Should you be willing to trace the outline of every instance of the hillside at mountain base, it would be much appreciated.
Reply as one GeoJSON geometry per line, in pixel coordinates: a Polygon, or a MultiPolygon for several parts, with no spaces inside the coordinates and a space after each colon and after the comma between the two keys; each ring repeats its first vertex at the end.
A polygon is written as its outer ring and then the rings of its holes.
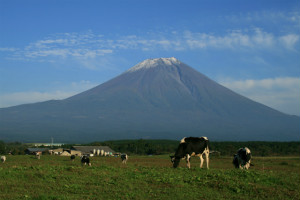
{"type": "Polygon", "coordinates": [[[219,141],[258,141],[292,141],[300,139],[300,117],[288,115],[280,112],[242,96],[224,87],[175,58],[159,58],[155,59],[148,59],[131,68],[120,75],[102,84],[84,92],[63,100],[54,100],[38,103],[28,104],[0,109],[0,140],[11,141],[49,141],[51,137],[60,142],[84,142],[120,139],[180,139],[187,136],[207,136],[210,140],[219,141]]]}

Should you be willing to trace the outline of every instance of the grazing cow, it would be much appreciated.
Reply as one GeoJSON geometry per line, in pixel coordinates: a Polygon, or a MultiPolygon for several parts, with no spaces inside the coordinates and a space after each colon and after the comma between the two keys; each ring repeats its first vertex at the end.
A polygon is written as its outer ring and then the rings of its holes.
{"type": "Polygon", "coordinates": [[[1,161],[3,164],[6,160],[6,156],[1,156],[1,161]]]}
{"type": "Polygon", "coordinates": [[[176,151],[174,156],[170,156],[173,164],[174,169],[178,166],[181,159],[186,159],[188,169],[189,167],[190,169],[190,162],[191,156],[199,156],[201,162],[200,163],[200,168],[202,168],[203,164],[203,154],[205,154],[206,159],[207,169],[209,169],[209,140],[205,137],[186,137],[181,140],[179,145],[176,151]]]}
{"type": "Polygon", "coordinates": [[[247,169],[253,164],[250,164],[252,155],[251,156],[251,152],[249,148],[245,147],[244,148],[240,148],[237,153],[237,154],[234,155],[233,164],[236,167],[234,168],[247,169]]]}
{"type": "Polygon", "coordinates": [[[128,155],[126,154],[122,154],[121,157],[122,163],[125,164],[126,164],[126,163],[128,159],[128,155]]]}
{"type": "Polygon", "coordinates": [[[91,164],[90,160],[88,156],[85,155],[81,157],[81,163],[85,165],[88,164],[90,167],[91,165],[91,164]]]}
{"type": "Polygon", "coordinates": [[[70,156],[72,163],[75,159],[75,155],[71,155],[71,158],[70,156]]]}

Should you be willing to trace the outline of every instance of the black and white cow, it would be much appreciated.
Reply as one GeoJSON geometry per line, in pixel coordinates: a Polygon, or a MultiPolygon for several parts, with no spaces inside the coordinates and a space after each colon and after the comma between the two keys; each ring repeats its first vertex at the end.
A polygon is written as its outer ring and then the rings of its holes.
{"type": "Polygon", "coordinates": [[[126,163],[128,159],[128,155],[126,154],[121,154],[121,159],[123,164],[127,164],[126,163]]]}
{"type": "Polygon", "coordinates": [[[237,154],[234,155],[233,164],[236,167],[234,168],[247,169],[253,164],[249,164],[251,163],[251,159],[252,157],[250,149],[246,147],[242,148],[240,148],[237,153],[237,154]]]}
{"type": "Polygon", "coordinates": [[[88,156],[85,155],[81,157],[81,163],[85,165],[89,164],[87,165],[91,166],[91,164],[90,160],[88,156]]]}
{"type": "Polygon", "coordinates": [[[71,155],[70,160],[71,158],[72,163],[75,159],[75,155],[71,155]]]}
{"type": "Polygon", "coordinates": [[[190,169],[190,162],[191,156],[199,156],[200,160],[200,168],[202,168],[204,159],[203,158],[203,154],[205,154],[206,159],[207,169],[209,169],[209,140],[205,137],[186,137],[181,140],[179,145],[176,151],[174,156],[170,156],[173,164],[174,169],[178,166],[181,159],[186,159],[188,169],[189,167],[190,169]]]}

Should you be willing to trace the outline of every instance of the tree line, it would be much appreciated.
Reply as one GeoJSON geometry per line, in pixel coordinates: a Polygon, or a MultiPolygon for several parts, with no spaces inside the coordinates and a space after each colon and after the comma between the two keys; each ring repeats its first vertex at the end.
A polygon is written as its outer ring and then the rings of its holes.
{"type": "MultiPolygon", "coordinates": [[[[239,148],[248,147],[251,151],[254,156],[300,156],[300,142],[265,142],[259,141],[237,142],[222,142],[210,141],[209,147],[211,152],[212,151],[218,152],[218,155],[225,156],[231,156],[235,154],[239,148]]],[[[145,140],[142,139],[138,140],[124,140],[116,141],[94,142],[87,145],[95,145],[110,146],[114,150],[118,152],[125,152],[130,154],[143,155],[147,155],[151,154],[155,155],[166,154],[171,154],[175,152],[179,144],[179,141],[169,140],[145,140]]]]}
{"type": "MultiPolygon", "coordinates": [[[[211,151],[214,151],[220,153],[217,155],[226,156],[231,156],[235,154],[239,148],[244,147],[248,147],[251,151],[253,156],[300,156],[300,142],[263,142],[259,141],[239,142],[224,142],[210,141],[209,147],[211,151]]],[[[169,140],[148,140],[140,139],[138,140],[119,140],[99,142],[94,142],[84,145],[89,146],[108,146],[116,152],[125,153],[132,155],[153,155],[170,154],[174,154],[179,144],[179,141],[169,140]]],[[[6,143],[0,140],[0,154],[11,154],[16,155],[25,154],[25,150],[31,146],[18,142],[6,143]]],[[[61,147],[66,149],[70,149],[74,144],[66,144],[61,147]]]]}
{"type": "Polygon", "coordinates": [[[7,154],[20,155],[25,154],[25,151],[29,146],[20,142],[14,142],[6,143],[0,140],[0,152],[1,156],[3,154],[7,154]]]}

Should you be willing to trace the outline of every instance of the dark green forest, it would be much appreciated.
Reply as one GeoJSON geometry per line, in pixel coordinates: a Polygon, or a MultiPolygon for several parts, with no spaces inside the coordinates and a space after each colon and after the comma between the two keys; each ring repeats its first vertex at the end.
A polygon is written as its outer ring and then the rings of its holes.
{"type": "MultiPolygon", "coordinates": [[[[213,151],[218,153],[215,155],[227,156],[231,156],[235,154],[239,148],[244,147],[248,147],[251,151],[253,156],[300,156],[300,142],[264,142],[260,141],[238,142],[217,142],[211,141],[209,147],[211,152],[213,151]]],[[[118,152],[125,152],[129,154],[145,155],[154,154],[152,155],[167,154],[171,154],[175,152],[178,146],[179,141],[169,140],[145,140],[142,139],[138,140],[123,140],[117,141],[95,142],[87,145],[101,145],[110,146],[114,150],[118,152]]]]}
{"type": "Polygon", "coordinates": [[[18,155],[25,154],[25,150],[30,146],[28,146],[22,143],[18,142],[16,142],[6,143],[0,140],[0,152],[1,156],[3,154],[9,154],[9,153],[14,155],[18,155]]]}
{"type": "MultiPolygon", "coordinates": [[[[244,147],[248,147],[251,151],[253,156],[300,156],[300,142],[265,142],[259,141],[237,142],[217,142],[211,141],[209,147],[211,151],[217,152],[216,155],[225,156],[231,156],[235,154],[239,148],[244,147]]],[[[141,139],[137,140],[120,140],[97,142],[91,143],[83,145],[89,146],[93,145],[98,146],[107,146],[111,147],[114,151],[122,153],[126,153],[130,155],[151,155],[172,154],[176,151],[179,141],[169,140],[148,140],[141,139]]],[[[10,153],[14,155],[25,154],[25,149],[31,146],[19,142],[7,143],[0,141],[0,154],[6,154],[10,153]]],[[[72,144],[66,144],[61,148],[69,149],[74,145],[72,144]]]]}

